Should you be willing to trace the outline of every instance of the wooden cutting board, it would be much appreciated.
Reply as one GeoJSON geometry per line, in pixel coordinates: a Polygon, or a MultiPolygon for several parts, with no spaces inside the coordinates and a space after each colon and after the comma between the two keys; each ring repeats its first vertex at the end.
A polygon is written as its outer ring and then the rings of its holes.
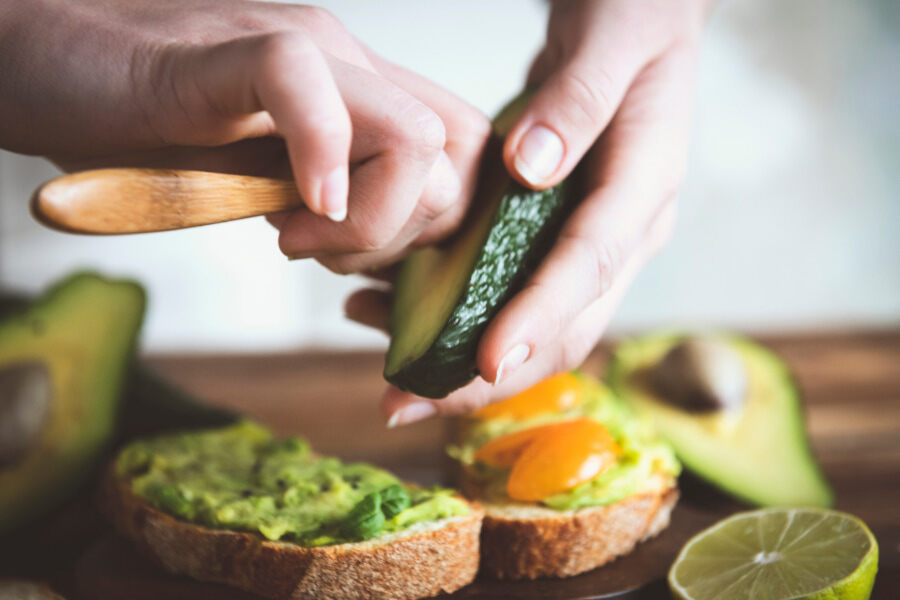
{"type": "MultiPolygon", "coordinates": [[[[269,356],[160,356],[149,360],[159,371],[198,396],[245,413],[282,433],[304,434],[319,451],[351,459],[361,459],[387,466],[406,478],[430,484],[442,479],[447,465],[443,449],[447,424],[439,420],[387,431],[377,407],[382,357],[370,353],[338,354],[306,353],[269,356]]],[[[885,333],[859,333],[774,337],[761,340],[787,360],[804,392],[813,447],[837,493],[837,508],[855,514],[867,522],[879,540],[881,560],[874,598],[900,599],[900,331],[885,333]]],[[[573,578],[520,583],[479,580],[449,598],[576,599],[620,597],[668,598],[663,578],[677,551],[691,534],[742,507],[706,485],[691,478],[682,478],[682,499],[674,513],[672,524],[661,536],[638,547],[635,552],[603,568],[573,578]]],[[[75,579],[82,596],[95,600],[196,599],[252,600],[250,596],[223,586],[212,586],[165,574],[115,538],[108,537],[92,545],[76,565],[75,579]]],[[[606,351],[602,347],[586,364],[587,371],[602,375],[606,351]]]]}

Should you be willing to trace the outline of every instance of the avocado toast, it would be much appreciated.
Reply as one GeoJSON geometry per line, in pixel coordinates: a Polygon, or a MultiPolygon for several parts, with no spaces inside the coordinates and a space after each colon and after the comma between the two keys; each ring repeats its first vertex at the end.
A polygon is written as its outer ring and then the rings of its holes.
{"type": "Polygon", "coordinates": [[[225,583],[268,598],[419,598],[456,590],[474,579],[479,561],[478,538],[482,512],[446,488],[420,488],[400,481],[387,471],[362,463],[347,463],[313,454],[301,438],[274,439],[265,428],[245,422],[224,428],[162,436],[132,443],[121,451],[107,472],[101,501],[117,530],[170,572],[188,575],[198,580],[225,583]]]}
{"type": "Polygon", "coordinates": [[[518,395],[480,410],[464,422],[458,443],[449,450],[461,463],[462,487],[469,498],[477,498],[486,511],[481,535],[482,571],[502,579],[571,576],[597,567],[631,551],[636,543],[660,533],[667,525],[678,496],[676,480],[681,468],[668,445],[658,439],[650,426],[636,416],[601,383],[583,374],[561,373],[518,395]]]}

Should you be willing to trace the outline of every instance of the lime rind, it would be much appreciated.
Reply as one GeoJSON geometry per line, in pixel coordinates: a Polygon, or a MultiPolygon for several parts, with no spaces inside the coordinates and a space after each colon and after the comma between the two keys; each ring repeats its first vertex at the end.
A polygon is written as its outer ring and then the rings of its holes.
{"type": "MultiPolygon", "coordinates": [[[[878,556],[877,540],[864,522],[849,514],[833,510],[809,508],[780,508],[776,507],[735,514],[697,534],[686,543],[673,563],[668,575],[669,587],[675,597],[687,600],[704,600],[708,598],[762,597],[787,600],[857,600],[869,598],[877,572],[878,556]],[[780,568],[763,570],[759,565],[781,559],[778,550],[794,552],[793,560],[787,564],[788,572],[780,568]],[[707,587],[707,593],[696,589],[695,582],[682,583],[678,577],[679,568],[688,564],[694,571],[691,575],[707,587]],[[814,589],[807,582],[804,589],[788,593],[789,581],[797,578],[823,582],[814,589]],[[837,535],[818,540],[814,531],[824,524],[840,530],[837,535]],[[848,572],[834,580],[827,580],[829,570],[833,571],[838,560],[845,565],[852,561],[857,562],[842,570],[848,572]],[[772,526],[782,522],[778,539],[766,539],[766,520],[772,526]],[[748,525],[737,533],[749,536],[755,534],[756,540],[742,540],[733,534],[744,520],[748,525]],[[790,533],[795,524],[811,523],[801,532],[790,533]],[[797,559],[798,550],[806,548],[806,562],[797,559]],[[857,552],[847,544],[855,539],[862,544],[857,552]],[[813,542],[803,547],[803,539],[813,542]],[[781,584],[772,581],[777,574],[781,584]],[[709,546],[701,551],[698,545],[709,546]]],[[[768,533],[774,534],[780,527],[770,527],[768,533]]]]}

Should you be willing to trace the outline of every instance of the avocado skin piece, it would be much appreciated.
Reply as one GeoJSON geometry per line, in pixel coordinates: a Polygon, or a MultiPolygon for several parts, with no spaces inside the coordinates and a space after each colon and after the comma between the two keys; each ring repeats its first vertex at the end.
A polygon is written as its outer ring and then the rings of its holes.
{"type": "Polygon", "coordinates": [[[23,309],[17,300],[4,303],[5,316],[0,325],[0,366],[24,361],[40,361],[49,371],[53,387],[52,408],[33,446],[23,458],[0,469],[0,534],[23,526],[33,519],[64,504],[90,475],[97,461],[112,443],[117,417],[117,407],[121,388],[132,358],[145,307],[145,294],[138,284],[130,281],[110,280],[91,273],[78,273],[53,286],[43,297],[23,309]]]}
{"type": "Polygon", "coordinates": [[[811,452],[806,433],[800,393],[793,377],[784,362],[769,350],[743,337],[730,334],[722,338],[738,352],[748,369],[748,392],[742,413],[729,425],[727,416],[697,414],[678,409],[656,397],[647,381],[647,370],[653,368],[668,350],[689,336],[682,334],[657,334],[624,341],[615,349],[608,368],[607,379],[612,389],[641,413],[651,418],[660,435],[670,443],[685,467],[703,479],[740,500],[759,506],[806,506],[831,507],[834,501],[833,492],[811,452]]]}
{"type": "MultiPolygon", "coordinates": [[[[550,250],[565,219],[572,210],[571,183],[567,180],[549,189],[537,191],[526,188],[510,178],[500,160],[503,137],[527,102],[531,92],[525,92],[508,104],[494,120],[495,134],[483,153],[490,159],[482,166],[482,178],[478,192],[473,200],[474,214],[441,252],[456,253],[465,245],[481,245],[480,252],[462,252],[463,259],[441,262],[435,268],[439,270],[468,269],[468,275],[458,282],[462,285],[447,285],[436,298],[428,299],[430,291],[417,262],[427,265],[434,248],[428,248],[412,253],[404,262],[394,283],[395,297],[392,318],[392,335],[384,372],[385,379],[399,388],[425,397],[441,398],[469,382],[479,373],[476,363],[478,343],[489,322],[524,284],[528,277],[550,250]],[[402,330],[427,329],[427,325],[409,321],[416,318],[409,314],[416,303],[441,301],[448,294],[457,299],[437,331],[416,331],[415,336],[432,339],[428,347],[418,353],[408,351],[408,343],[399,342],[402,330]],[[465,259],[473,255],[474,262],[465,259]],[[476,231],[485,228],[485,234],[476,231]]],[[[442,274],[427,274],[434,280],[447,280],[442,274]]]]}
{"type": "MultiPolygon", "coordinates": [[[[487,238],[452,312],[428,349],[419,357],[394,372],[385,371],[386,380],[400,388],[429,398],[441,398],[472,380],[478,373],[476,362],[478,343],[489,322],[521,287],[537,265],[550,249],[564,217],[568,214],[564,184],[542,191],[531,191],[511,181],[497,209],[487,238]]],[[[402,269],[396,286],[416,286],[418,282],[405,280],[402,269]]],[[[393,319],[403,319],[405,315],[399,314],[393,319]]]]}

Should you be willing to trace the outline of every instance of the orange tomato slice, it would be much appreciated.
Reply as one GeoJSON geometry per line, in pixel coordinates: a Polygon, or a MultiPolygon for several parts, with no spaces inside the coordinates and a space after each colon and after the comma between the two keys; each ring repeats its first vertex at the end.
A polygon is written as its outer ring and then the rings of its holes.
{"type": "Polygon", "coordinates": [[[523,419],[540,413],[563,410],[575,405],[582,400],[583,386],[577,377],[568,372],[562,372],[548,378],[520,393],[504,400],[484,407],[473,413],[474,417],[481,419],[507,418],[516,419],[523,419]]]}
{"type": "Polygon", "coordinates": [[[610,467],[622,451],[603,424],[589,418],[581,418],[549,426],[526,443],[515,460],[507,482],[507,493],[511,499],[526,501],[538,501],[552,495],[566,491],[592,479],[610,467]]]}
{"type": "Polygon", "coordinates": [[[474,459],[497,467],[512,467],[516,460],[525,448],[539,436],[551,429],[560,425],[560,423],[553,423],[545,425],[522,430],[498,437],[481,446],[474,454],[474,459]]]}

